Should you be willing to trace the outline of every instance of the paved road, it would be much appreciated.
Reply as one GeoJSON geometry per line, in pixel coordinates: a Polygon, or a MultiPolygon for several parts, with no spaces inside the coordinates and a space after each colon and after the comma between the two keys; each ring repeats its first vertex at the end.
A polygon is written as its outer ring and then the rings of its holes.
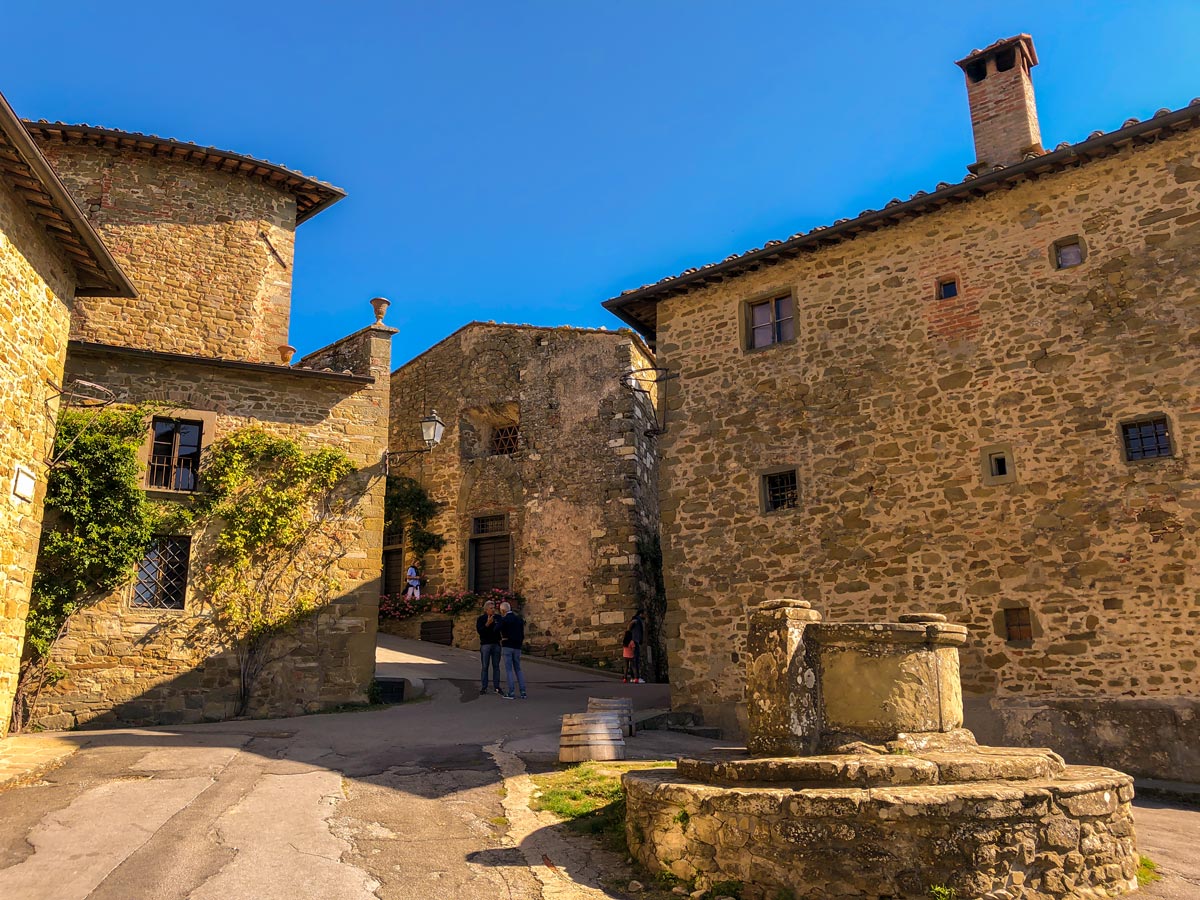
{"type": "MultiPolygon", "coordinates": [[[[84,748],[36,784],[0,792],[0,896],[5,900],[405,900],[592,900],[613,895],[604,879],[612,863],[526,806],[531,784],[525,769],[553,759],[559,714],[584,708],[587,695],[632,696],[640,708],[666,706],[666,688],[654,685],[624,685],[585,671],[527,662],[530,699],[523,702],[478,695],[476,654],[383,636],[379,654],[380,673],[428,679],[429,699],[382,710],[201,726],[72,733],[84,748]]],[[[1200,812],[1144,803],[1136,810],[1141,844],[1169,875],[1150,895],[1175,900],[1200,897],[1200,868],[1192,848],[1200,839],[1200,812]]],[[[714,742],[650,731],[630,743],[636,755],[650,757],[704,751],[714,742]]]]}

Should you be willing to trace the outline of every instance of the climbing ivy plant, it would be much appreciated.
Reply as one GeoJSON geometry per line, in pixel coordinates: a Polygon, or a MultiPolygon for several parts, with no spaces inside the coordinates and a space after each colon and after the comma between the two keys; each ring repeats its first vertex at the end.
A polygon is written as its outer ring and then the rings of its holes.
{"type": "Polygon", "coordinates": [[[442,506],[432,499],[418,481],[407,476],[388,475],[385,496],[385,532],[397,536],[402,541],[406,536],[408,547],[413,555],[419,557],[442,549],[446,542],[444,537],[437,533],[430,531],[427,527],[442,506]]]}
{"type": "Polygon", "coordinates": [[[293,441],[252,427],[237,430],[206,449],[196,503],[197,523],[202,527],[205,564],[197,575],[197,586],[211,605],[216,633],[235,652],[240,668],[238,715],[247,713],[257,680],[267,666],[286,653],[271,654],[275,637],[328,600],[339,588],[334,561],[345,554],[341,526],[355,502],[343,483],[355,468],[344,452],[332,448],[306,452],[293,441]]]}
{"type": "Polygon", "coordinates": [[[43,688],[63,675],[51,663],[51,649],[64,631],[71,615],[131,579],[164,511],[145,500],[137,455],[144,439],[146,410],[140,407],[99,409],[65,409],[59,415],[47,487],[44,524],[32,587],[25,642],[11,724],[12,731],[20,732],[28,724],[43,688]]]}

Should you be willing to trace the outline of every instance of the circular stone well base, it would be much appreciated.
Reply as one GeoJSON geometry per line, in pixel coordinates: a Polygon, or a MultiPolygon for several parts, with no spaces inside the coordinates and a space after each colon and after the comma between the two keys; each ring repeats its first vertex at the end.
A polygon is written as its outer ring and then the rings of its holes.
{"type": "MultiPolygon", "coordinates": [[[[703,888],[722,881],[741,881],[743,900],[858,898],[901,900],[928,900],[931,886],[951,888],[960,900],[1047,900],[1112,897],[1135,890],[1137,861],[1131,812],[1132,778],[1111,769],[1056,765],[1054,774],[1022,781],[976,780],[967,783],[818,787],[775,780],[733,785],[754,768],[744,769],[723,784],[703,783],[675,769],[638,770],[622,776],[627,796],[626,830],[631,851],[650,871],[666,870],[703,888]]],[[[710,770],[699,760],[683,763],[691,773],[729,777],[725,763],[710,770]]]]}

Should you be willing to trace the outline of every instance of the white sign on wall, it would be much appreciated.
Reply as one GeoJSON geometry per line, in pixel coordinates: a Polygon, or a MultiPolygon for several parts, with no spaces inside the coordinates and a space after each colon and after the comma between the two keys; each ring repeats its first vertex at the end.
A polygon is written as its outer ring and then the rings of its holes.
{"type": "Polygon", "coordinates": [[[14,470],[12,486],[12,494],[16,499],[27,502],[33,502],[36,486],[36,477],[32,471],[24,466],[17,464],[14,470]]]}

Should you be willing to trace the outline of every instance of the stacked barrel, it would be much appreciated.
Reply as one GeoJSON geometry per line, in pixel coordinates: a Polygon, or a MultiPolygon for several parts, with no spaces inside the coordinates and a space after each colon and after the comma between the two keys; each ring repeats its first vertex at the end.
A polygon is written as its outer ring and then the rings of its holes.
{"type": "Polygon", "coordinates": [[[567,714],[562,717],[559,758],[559,762],[579,762],[591,760],[608,761],[625,759],[625,737],[634,734],[632,700],[623,698],[589,698],[588,712],[567,714]]]}

